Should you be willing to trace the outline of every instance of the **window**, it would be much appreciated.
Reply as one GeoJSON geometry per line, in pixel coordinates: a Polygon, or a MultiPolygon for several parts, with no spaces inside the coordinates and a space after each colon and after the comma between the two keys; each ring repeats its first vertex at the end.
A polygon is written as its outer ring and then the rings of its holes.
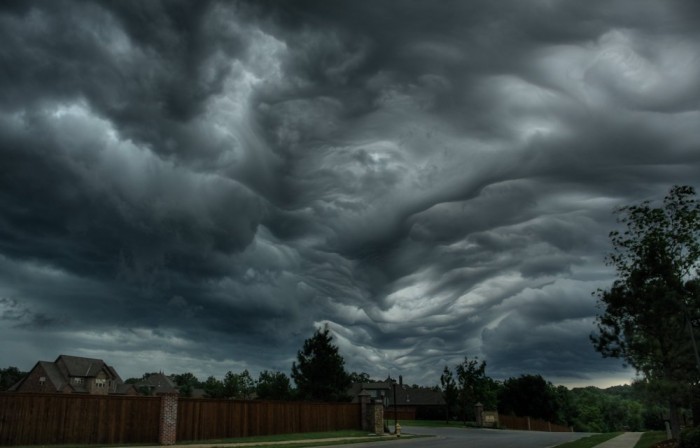
{"type": "Polygon", "coordinates": [[[39,378],[39,383],[40,385],[44,385],[46,381],[46,377],[43,376],[39,378]]]}
{"type": "Polygon", "coordinates": [[[83,384],[83,378],[77,377],[73,377],[72,380],[73,384],[83,384]]]}
{"type": "Polygon", "coordinates": [[[96,379],[95,381],[96,387],[100,388],[104,388],[106,384],[106,379],[96,379]]]}

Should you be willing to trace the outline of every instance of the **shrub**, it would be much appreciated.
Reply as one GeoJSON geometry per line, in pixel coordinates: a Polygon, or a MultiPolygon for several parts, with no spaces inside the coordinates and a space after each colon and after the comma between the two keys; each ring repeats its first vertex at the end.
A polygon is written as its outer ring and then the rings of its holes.
{"type": "Polygon", "coordinates": [[[679,439],[678,448],[700,448],[700,428],[691,428],[681,432],[679,439]]]}

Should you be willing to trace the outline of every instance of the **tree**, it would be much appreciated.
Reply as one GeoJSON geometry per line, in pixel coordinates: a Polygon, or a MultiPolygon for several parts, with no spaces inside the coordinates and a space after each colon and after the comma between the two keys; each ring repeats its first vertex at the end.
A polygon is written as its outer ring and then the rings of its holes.
{"type": "Polygon", "coordinates": [[[225,397],[224,392],[224,387],[222,382],[213,376],[209,376],[204,383],[203,386],[205,394],[208,398],[221,398],[225,397]]]}
{"type": "Polygon", "coordinates": [[[348,401],[347,392],[351,384],[349,376],[344,367],[344,359],[339,353],[338,347],[332,344],[332,337],[327,325],[322,329],[317,329],[312,337],[304,341],[303,349],[297,352],[297,361],[292,364],[292,377],[296,384],[299,395],[302,399],[318,401],[348,401]]]}
{"type": "Polygon", "coordinates": [[[260,372],[256,387],[257,398],[267,400],[289,400],[292,394],[290,380],[283,372],[270,372],[266,370],[261,372],[260,372]]]}
{"type": "Polygon", "coordinates": [[[513,414],[524,417],[527,416],[552,422],[557,420],[558,414],[558,398],[556,394],[554,386],[539,375],[522,375],[517,378],[509,378],[504,382],[499,395],[499,412],[506,414],[513,414]]]}
{"type": "Polygon", "coordinates": [[[618,222],[627,228],[623,231],[612,231],[610,237],[613,249],[605,261],[616,269],[617,278],[609,289],[597,291],[598,301],[605,312],[597,317],[598,333],[591,336],[596,349],[604,356],[624,359],[647,379],[650,385],[668,398],[672,434],[676,438],[680,431],[678,409],[684,397],[689,395],[691,385],[698,382],[696,358],[690,339],[694,337],[688,317],[700,318],[700,301],[698,271],[698,261],[700,257],[700,207],[695,198],[695,190],[689,186],[674,186],[658,208],[647,201],[637,205],[623,207],[617,210],[618,222]]]}
{"type": "Polygon", "coordinates": [[[371,378],[370,378],[369,374],[368,374],[364,372],[356,373],[358,372],[351,372],[349,375],[351,383],[355,384],[356,383],[367,383],[372,382],[371,378]]]}
{"type": "Polygon", "coordinates": [[[442,394],[446,404],[446,421],[449,422],[451,412],[456,408],[458,399],[458,389],[452,372],[446,364],[440,379],[442,394]]]}
{"type": "Polygon", "coordinates": [[[186,397],[191,397],[194,389],[200,387],[201,383],[195,375],[190,372],[184,373],[171,375],[171,378],[175,383],[178,387],[179,392],[181,396],[186,397]]]}
{"type": "Polygon", "coordinates": [[[252,398],[255,390],[255,384],[247,369],[238,374],[228,371],[224,377],[223,384],[223,396],[227,398],[240,399],[247,400],[252,398]]]}
{"type": "Polygon", "coordinates": [[[464,361],[460,364],[456,366],[457,384],[457,401],[464,421],[474,418],[474,405],[480,402],[484,407],[484,409],[491,409],[495,408],[496,402],[496,386],[494,381],[486,375],[486,361],[479,362],[478,358],[469,359],[465,357],[464,361]]]}
{"type": "Polygon", "coordinates": [[[17,367],[11,366],[6,368],[0,369],[0,391],[5,391],[20,381],[28,373],[20,371],[17,367]]]}

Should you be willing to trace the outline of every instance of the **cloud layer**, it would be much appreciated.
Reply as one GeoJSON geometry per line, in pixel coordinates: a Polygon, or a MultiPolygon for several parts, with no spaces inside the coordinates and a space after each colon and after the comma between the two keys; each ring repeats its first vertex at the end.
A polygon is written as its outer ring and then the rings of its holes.
{"type": "Polygon", "coordinates": [[[442,367],[473,355],[487,360],[489,373],[498,379],[533,372],[563,384],[602,384],[632,377],[618,362],[600,358],[588,340],[596,310],[592,291],[610,284],[613,274],[603,263],[616,206],[662,197],[672,184],[696,184],[700,157],[700,31],[700,7],[685,1],[543,2],[349,2],[88,2],[67,0],[52,2],[4,2],[0,12],[0,240],[0,339],[0,360],[24,368],[62,353],[102,357],[128,376],[156,370],[220,376],[228,370],[289,369],[297,351],[316,326],[328,322],[350,368],[379,377],[401,373],[411,383],[436,384],[442,367]]]}

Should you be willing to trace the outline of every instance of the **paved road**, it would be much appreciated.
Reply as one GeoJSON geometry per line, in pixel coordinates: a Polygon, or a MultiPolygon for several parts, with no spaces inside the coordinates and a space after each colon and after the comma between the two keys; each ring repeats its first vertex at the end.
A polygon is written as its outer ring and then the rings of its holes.
{"type": "Polygon", "coordinates": [[[369,447],[376,448],[386,448],[400,446],[423,448],[461,448],[465,447],[474,448],[548,448],[569,441],[592,435],[588,433],[567,433],[527,431],[517,431],[469,428],[438,428],[416,427],[404,427],[402,432],[407,433],[425,435],[433,435],[437,437],[400,440],[376,444],[352,444],[353,448],[369,447]]]}

